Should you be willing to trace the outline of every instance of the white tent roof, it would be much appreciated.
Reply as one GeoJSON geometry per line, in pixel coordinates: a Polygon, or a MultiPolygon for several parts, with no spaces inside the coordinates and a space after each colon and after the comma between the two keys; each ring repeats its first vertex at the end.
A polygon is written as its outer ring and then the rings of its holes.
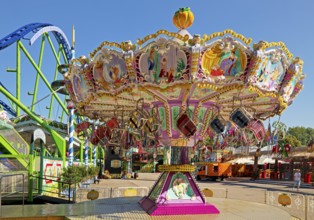
{"type": "MultiPolygon", "coordinates": [[[[243,158],[238,158],[227,162],[231,163],[236,164],[234,163],[243,164],[254,164],[254,159],[249,157],[241,157],[243,158]]],[[[261,165],[266,164],[264,163],[269,164],[273,164],[275,163],[275,159],[268,157],[260,157],[258,161],[258,164],[261,165]]],[[[280,160],[277,161],[282,164],[287,163],[287,162],[280,160]]]]}
{"type": "Polygon", "coordinates": [[[254,160],[253,162],[252,158],[247,158],[248,157],[244,158],[238,158],[227,162],[231,163],[246,164],[254,164],[254,160]]]}

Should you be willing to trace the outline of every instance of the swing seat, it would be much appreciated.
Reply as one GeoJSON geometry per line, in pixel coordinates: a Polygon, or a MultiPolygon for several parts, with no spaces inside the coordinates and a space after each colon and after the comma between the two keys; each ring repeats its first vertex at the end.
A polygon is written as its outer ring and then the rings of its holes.
{"type": "Polygon", "coordinates": [[[180,132],[188,138],[194,135],[196,131],[196,127],[192,120],[190,119],[186,113],[184,113],[180,115],[177,120],[177,127],[180,132]]]}
{"type": "Polygon", "coordinates": [[[107,123],[107,127],[111,129],[114,129],[119,127],[119,122],[118,124],[117,118],[113,117],[115,118],[110,119],[107,123]]]}
{"type": "Polygon", "coordinates": [[[83,131],[85,131],[89,128],[90,124],[90,123],[86,121],[78,124],[77,125],[75,129],[76,133],[78,134],[83,131]]]}
{"type": "Polygon", "coordinates": [[[225,126],[223,122],[217,117],[210,123],[210,127],[218,134],[222,133],[225,129],[225,126]]]}
{"type": "Polygon", "coordinates": [[[235,110],[231,113],[230,118],[233,122],[241,128],[244,128],[248,126],[250,122],[250,117],[249,117],[247,112],[243,109],[239,108],[235,110]]]}
{"type": "Polygon", "coordinates": [[[265,129],[263,124],[260,120],[254,119],[249,123],[248,128],[249,129],[251,130],[258,141],[262,141],[265,138],[266,134],[265,129]]]}
{"type": "Polygon", "coordinates": [[[109,138],[111,135],[111,133],[109,129],[105,126],[101,126],[94,130],[94,131],[91,136],[90,141],[93,145],[97,145],[100,141],[101,140],[106,137],[109,138]]]}

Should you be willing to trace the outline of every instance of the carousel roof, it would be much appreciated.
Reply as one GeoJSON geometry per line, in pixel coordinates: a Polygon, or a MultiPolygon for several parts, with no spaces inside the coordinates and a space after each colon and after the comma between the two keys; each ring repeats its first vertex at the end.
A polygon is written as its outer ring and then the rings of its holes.
{"type": "Polygon", "coordinates": [[[298,57],[294,57],[282,42],[269,42],[262,41],[252,44],[250,39],[229,29],[224,31],[201,36],[197,34],[192,35],[185,29],[193,23],[194,17],[192,12],[188,9],[180,9],[173,17],[174,25],[180,29],[177,33],[161,30],[138,39],[136,43],[129,41],[120,43],[104,41],[91,53],[89,58],[83,56],[72,60],[67,71],[64,71],[64,81],[67,91],[79,114],[102,121],[106,121],[115,116],[128,120],[136,109],[140,108],[149,113],[153,106],[158,110],[157,114],[160,128],[164,136],[177,138],[182,137],[176,126],[176,121],[181,113],[185,112],[197,127],[197,135],[200,137],[204,136],[210,127],[213,120],[218,117],[223,121],[230,121],[236,111],[240,110],[250,119],[264,120],[275,115],[280,115],[292,102],[302,88],[304,76],[302,72],[303,61],[298,57]],[[139,99],[144,101],[139,103],[139,99]]]}

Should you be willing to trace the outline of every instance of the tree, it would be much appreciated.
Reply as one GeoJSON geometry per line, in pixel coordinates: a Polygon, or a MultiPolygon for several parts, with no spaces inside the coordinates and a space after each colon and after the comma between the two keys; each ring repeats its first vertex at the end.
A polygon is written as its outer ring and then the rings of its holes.
{"type": "Polygon", "coordinates": [[[292,145],[290,146],[292,147],[300,147],[302,144],[301,143],[295,136],[291,135],[287,135],[282,141],[286,144],[292,145]]]}
{"type": "Polygon", "coordinates": [[[294,136],[300,141],[302,145],[307,145],[311,139],[314,139],[314,129],[309,127],[307,128],[306,128],[302,126],[298,126],[296,127],[292,127],[288,129],[287,134],[288,135],[294,136]]]}

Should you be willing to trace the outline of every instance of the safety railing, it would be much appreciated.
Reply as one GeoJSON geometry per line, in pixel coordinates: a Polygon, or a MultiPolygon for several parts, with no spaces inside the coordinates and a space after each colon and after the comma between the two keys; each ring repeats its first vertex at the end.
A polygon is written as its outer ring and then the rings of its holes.
{"type": "Polygon", "coordinates": [[[300,219],[304,219],[306,220],[310,219],[314,219],[314,196],[310,195],[304,195],[300,193],[290,193],[278,191],[267,191],[266,198],[266,204],[270,205],[275,206],[286,211],[293,216],[300,219]]]}
{"type": "MultiPolygon", "coordinates": [[[[297,219],[306,219],[304,220],[314,219],[314,195],[307,195],[296,192],[271,191],[265,190],[249,190],[239,197],[239,192],[236,190],[231,190],[227,188],[210,188],[200,188],[205,197],[209,197],[229,199],[235,199],[248,201],[261,203],[277,207],[289,213],[289,214],[297,219]]],[[[69,188],[59,188],[59,192],[66,192],[67,196],[75,202],[82,202],[97,199],[138,196],[139,197],[147,196],[150,189],[149,187],[102,187],[98,185],[92,184],[87,188],[66,186],[69,188]]],[[[60,183],[60,186],[69,184],[58,180],[53,180],[60,183]]],[[[41,178],[45,179],[49,180],[49,178],[41,178]]],[[[1,193],[0,198],[1,200],[1,193]]]]}
{"type": "Polygon", "coordinates": [[[14,194],[22,193],[22,203],[24,206],[25,194],[25,181],[24,174],[23,174],[17,173],[19,174],[0,174],[0,214],[2,214],[2,198],[10,196],[14,194]],[[4,195],[3,196],[2,181],[3,179],[12,177],[16,177],[18,176],[22,176],[22,187],[19,191],[17,186],[15,191],[7,192],[6,191],[4,195]]]}
{"type": "Polygon", "coordinates": [[[36,190],[38,195],[45,195],[60,198],[67,198],[67,199],[69,203],[77,201],[76,200],[76,181],[70,183],[68,182],[62,181],[61,182],[60,177],[50,176],[41,177],[34,175],[32,177],[37,180],[34,188],[34,184],[33,186],[33,190],[36,190]],[[49,185],[40,184],[40,180],[41,181],[51,182],[50,183],[49,185]]]}

